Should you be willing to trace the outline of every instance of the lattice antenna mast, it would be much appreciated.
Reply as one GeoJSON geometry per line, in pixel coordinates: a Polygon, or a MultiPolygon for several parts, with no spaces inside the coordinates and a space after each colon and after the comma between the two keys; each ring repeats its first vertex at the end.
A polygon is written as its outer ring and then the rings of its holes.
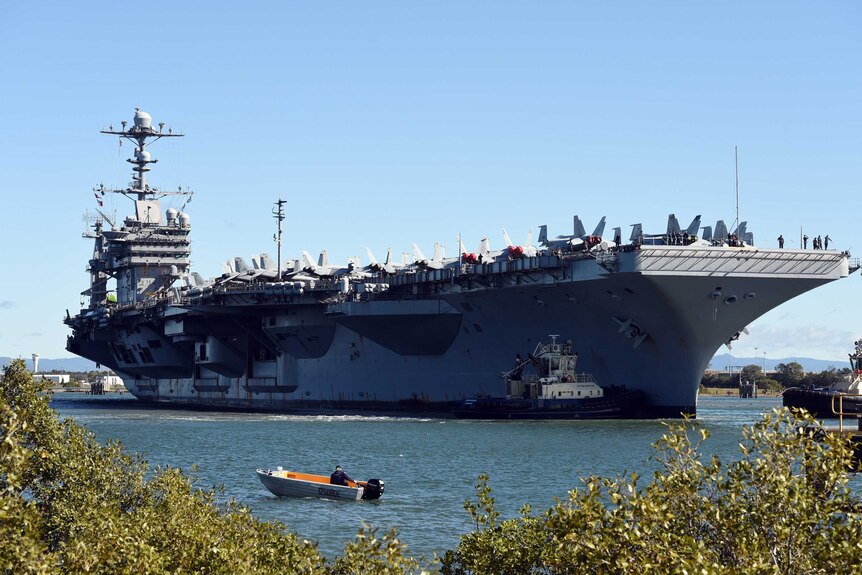
{"type": "Polygon", "coordinates": [[[281,279],[281,260],[282,232],[282,223],[285,219],[284,206],[287,201],[280,199],[274,204],[275,208],[273,211],[273,216],[277,221],[277,233],[274,238],[277,244],[277,259],[278,273],[277,278],[281,279]]]}
{"type": "Polygon", "coordinates": [[[108,130],[101,130],[103,134],[115,135],[135,143],[134,157],[126,160],[133,165],[133,173],[131,187],[124,189],[107,189],[103,184],[93,189],[97,194],[114,193],[119,193],[131,199],[143,200],[171,195],[184,195],[191,196],[193,192],[181,188],[174,192],[168,192],[149,187],[146,178],[146,173],[152,169],[148,165],[157,163],[157,159],[152,159],[146,147],[150,138],[154,142],[162,138],[182,137],[183,134],[175,133],[169,128],[165,132],[163,122],[158,124],[158,131],[153,127],[151,115],[135,107],[135,115],[133,125],[127,129],[127,121],[121,121],[122,131],[115,131],[111,125],[108,130]]]}

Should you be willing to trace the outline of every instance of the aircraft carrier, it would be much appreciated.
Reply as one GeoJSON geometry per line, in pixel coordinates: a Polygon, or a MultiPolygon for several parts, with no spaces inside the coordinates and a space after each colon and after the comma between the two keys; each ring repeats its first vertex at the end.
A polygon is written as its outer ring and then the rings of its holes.
{"type": "Polygon", "coordinates": [[[729,233],[723,222],[701,228],[699,215],[686,229],[671,215],[666,229],[652,236],[636,224],[627,242],[616,227],[612,239],[603,237],[605,220],[589,235],[575,216],[573,234],[549,238],[543,225],[538,242],[492,252],[485,242],[477,252],[446,259],[439,245],[430,259],[416,246],[411,261],[373,260],[364,266],[355,259],[342,268],[329,265],[324,254],[315,262],[306,251],[301,259],[283,262],[280,251],[284,201],[275,202],[279,256],[231,257],[222,276],[206,279],[190,269],[190,215],[182,208],[162,210],[160,200],[168,196],[189,197],[189,190],[165,191],[150,185],[146,178],[154,162],[146,146],[160,139],[181,137],[138,109],[132,122],[102,132],[134,143],[131,184],[123,189],[95,188],[97,202],[114,193],[130,199],[132,213],[119,222],[101,209],[84,235],[95,245],[88,267],[90,282],[81,311],[64,319],[72,331],[66,349],[114,370],[139,400],[189,406],[308,413],[449,413],[454,403],[469,397],[503,395],[506,385],[499,375],[551,334],[572,342],[581,368],[601,385],[643,390],[646,398],[638,417],[671,417],[696,413],[697,390],[703,372],[718,347],[736,340],[752,320],[807,290],[847,276],[859,266],[845,251],[756,248],[743,222],[729,233]]]}

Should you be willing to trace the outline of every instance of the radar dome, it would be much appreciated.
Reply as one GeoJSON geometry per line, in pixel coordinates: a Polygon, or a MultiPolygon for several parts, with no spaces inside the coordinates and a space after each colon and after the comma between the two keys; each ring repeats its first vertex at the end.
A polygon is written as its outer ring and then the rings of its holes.
{"type": "Polygon", "coordinates": [[[135,155],[136,155],[137,159],[141,161],[150,161],[151,156],[149,152],[145,151],[136,151],[135,155]]]}
{"type": "Polygon", "coordinates": [[[166,210],[166,217],[168,222],[170,223],[174,221],[177,217],[179,211],[173,208],[170,208],[166,210]]]}
{"type": "Polygon", "coordinates": [[[190,225],[190,217],[188,214],[184,213],[180,213],[179,216],[180,223],[180,227],[185,228],[189,227],[190,225]]]}
{"type": "Polygon", "coordinates": [[[141,109],[136,109],[136,111],[134,119],[134,123],[136,127],[148,128],[151,127],[152,120],[151,116],[147,113],[140,110],[141,109]]]}

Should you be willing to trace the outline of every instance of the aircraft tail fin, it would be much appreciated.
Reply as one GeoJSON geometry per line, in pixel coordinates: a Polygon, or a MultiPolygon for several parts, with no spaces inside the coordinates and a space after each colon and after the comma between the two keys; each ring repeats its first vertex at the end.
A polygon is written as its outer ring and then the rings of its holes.
{"type": "Polygon", "coordinates": [[[311,268],[315,267],[315,265],[314,261],[311,256],[307,251],[303,250],[302,255],[303,253],[303,262],[305,266],[306,267],[311,268]]]}
{"type": "Polygon", "coordinates": [[[541,245],[547,245],[547,225],[541,225],[539,228],[539,232],[538,243],[541,245]]]}
{"type": "Polygon", "coordinates": [[[579,217],[576,214],[573,218],[573,234],[575,237],[583,239],[586,235],[586,233],[582,223],[579,217]]]}
{"type": "Polygon", "coordinates": [[[528,231],[527,239],[525,245],[526,249],[532,247],[532,231],[531,227],[528,231]]]}
{"type": "Polygon", "coordinates": [[[418,245],[414,243],[412,244],[413,248],[413,252],[415,260],[415,261],[419,262],[423,261],[427,261],[427,260],[418,245]]]}
{"type": "Polygon", "coordinates": [[[262,253],[260,256],[260,262],[262,269],[268,270],[273,268],[273,270],[278,268],[278,264],[274,261],[270,255],[266,253],[262,253]]]}
{"type": "Polygon", "coordinates": [[[613,241],[617,246],[621,245],[622,241],[621,240],[621,228],[619,227],[616,227],[612,228],[613,232],[614,232],[613,237],[613,241]]]}
{"type": "Polygon", "coordinates": [[[747,221],[741,221],[733,233],[735,235],[747,245],[752,246],[754,242],[753,237],[753,233],[747,231],[747,221]]]}
{"type": "Polygon", "coordinates": [[[236,272],[241,273],[249,271],[249,267],[241,256],[236,256],[234,259],[236,272]]]}
{"type": "Polygon", "coordinates": [[[600,237],[603,235],[606,223],[606,216],[603,216],[594,230],[592,235],[600,237]]]}
{"type": "Polygon", "coordinates": [[[671,213],[668,217],[667,230],[667,235],[675,234],[676,233],[680,233],[680,227],[677,219],[675,214],[671,213]]]}
{"type": "MultiPolygon", "coordinates": [[[[372,252],[369,247],[366,247],[366,251],[369,258],[369,260],[372,265],[377,265],[378,261],[377,260],[372,252]]],[[[390,252],[391,254],[391,249],[390,252]]]]}
{"type": "Polygon", "coordinates": [[[697,215],[692,221],[688,228],[686,229],[686,233],[690,236],[696,236],[700,227],[701,219],[701,215],[697,215]]]}
{"type": "Polygon", "coordinates": [[[389,266],[391,263],[392,249],[391,247],[387,249],[387,253],[384,265],[389,266]]]}
{"type": "Polygon", "coordinates": [[[636,224],[632,224],[632,230],[629,241],[635,243],[639,243],[642,239],[642,226],[641,222],[636,224]]]}
{"type": "Polygon", "coordinates": [[[728,238],[728,233],[725,222],[722,220],[718,220],[716,223],[713,234],[713,239],[720,241],[724,241],[728,238]]]}
{"type": "Polygon", "coordinates": [[[458,243],[458,250],[459,254],[466,254],[467,252],[462,240],[460,233],[459,233],[457,237],[458,243]]]}
{"type": "Polygon", "coordinates": [[[327,267],[329,266],[328,257],[328,253],[325,249],[321,251],[321,252],[318,259],[318,265],[321,266],[327,267]]]}
{"type": "Polygon", "coordinates": [[[742,237],[745,235],[747,226],[747,221],[743,221],[739,223],[737,227],[733,232],[734,235],[737,235],[737,237],[742,237]]]}
{"type": "Polygon", "coordinates": [[[503,228],[503,235],[504,243],[505,243],[507,247],[512,246],[514,246],[505,228],[503,228]]]}
{"type": "Polygon", "coordinates": [[[431,261],[438,262],[442,262],[445,257],[445,246],[439,242],[435,242],[434,247],[434,254],[431,261]]]}
{"type": "Polygon", "coordinates": [[[711,241],[713,236],[712,233],[712,226],[704,226],[701,228],[703,231],[701,235],[701,239],[708,241],[711,241]]]}
{"type": "Polygon", "coordinates": [[[200,287],[198,286],[202,286],[206,283],[205,282],[202,277],[198,272],[192,272],[191,275],[194,285],[200,287]]]}
{"type": "Polygon", "coordinates": [[[487,237],[483,237],[480,243],[479,247],[477,251],[478,254],[487,255],[490,251],[490,245],[489,241],[487,237]]]}

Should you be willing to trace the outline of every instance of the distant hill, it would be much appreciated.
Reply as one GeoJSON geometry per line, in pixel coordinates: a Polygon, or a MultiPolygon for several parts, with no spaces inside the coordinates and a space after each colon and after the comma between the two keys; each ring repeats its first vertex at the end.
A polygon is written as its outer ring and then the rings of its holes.
{"type": "MultiPolygon", "coordinates": [[[[800,364],[805,372],[821,372],[831,368],[840,369],[846,367],[850,368],[848,359],[834,360],[823,360],[799,357],[789,357],[785,358],[766,358],[765,363],[768,371],[772,371],[777,364],[795,362],[800,364]]],[[[724,353],[714,356],[710,363],[710,369],[714,370],[723,371],[728,366],[764,365],[764,359],[751,357],[736,357],[731,354],[724,353]]]]}
{"type": "MultiPolygon", "coordinates": [[[[92,361],[78,357],[73,357],[69,358],[53,359],[39,358],[39,371],[45,373],[53,371],[72,372],[83,372],[96,370],[96,364],[92,361]]],[[[12,360],[18,358],[0,357],[0,366],[5,366],[10,364],[12,360]]],[[[30,357],[24,358],[27,368],[33,370],[33,363],[30,357]]],[[[101,370],[108,371],[106,367],[100,367],[101,370]]]]}

